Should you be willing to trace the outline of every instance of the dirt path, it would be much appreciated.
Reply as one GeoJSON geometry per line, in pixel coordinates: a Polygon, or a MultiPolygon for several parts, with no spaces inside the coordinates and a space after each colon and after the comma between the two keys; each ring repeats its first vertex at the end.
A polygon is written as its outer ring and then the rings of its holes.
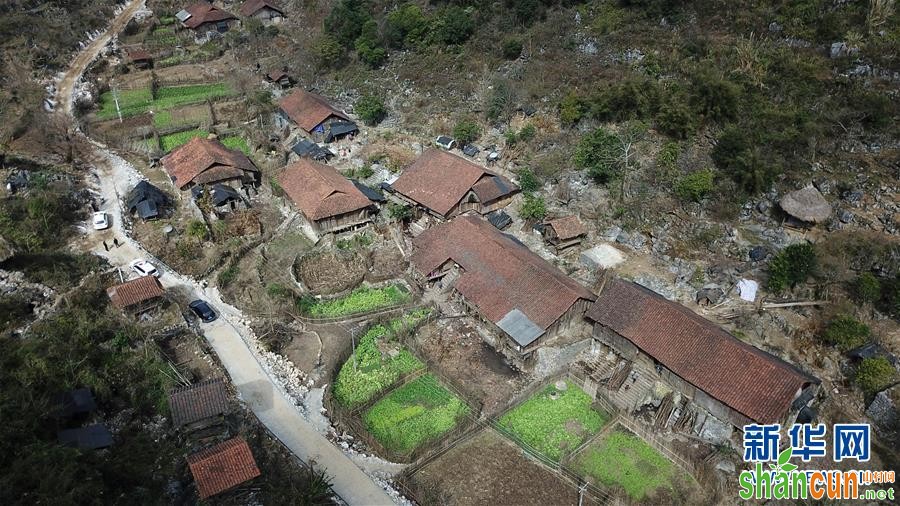
{"type": "MultiPolygon", "coordinates": [[[[140,179],[139,173],[126,161],[95,141],[82,137],[91,147],[86,160],[94,166],[98,177],[98,188],[104,199],[103,207],[111,216],[111,227],[106,232],[90,234],[85,242],[86,248],[108,259],[111,264],[127,269],[128,263],[135,258],[152,258],[162,270],[161,282],[166,288],[180,290],[195,298],[204,298],[220,311],[220,317],[216,322],[202,325],[202,331],[228,372],[239,394],[264,425],[298,457],[307,462],[314,462],[332,477],[334,491],[350,505],[372,505],[393,504],[391,497],[344,454],[317,431],[303,416],[293,401],[278,382],[271,377],[251,347],[252,333],[243,323],[243,317],[239,311],[223,302],[217,290],[205,287],[205,283],[181,275],[153,257],[122,228],[121,196],[140,179]],[[121,244],[107,252],[102,241],[110,245],[115,237],[121,244]]],[[[84,48],[60,80],[57,95],[61,106],[57,113],[71,115],[74,89],[88,65],[144,4],[144,0],[133,0],[120,13],[106,32],[84,48]]]]}

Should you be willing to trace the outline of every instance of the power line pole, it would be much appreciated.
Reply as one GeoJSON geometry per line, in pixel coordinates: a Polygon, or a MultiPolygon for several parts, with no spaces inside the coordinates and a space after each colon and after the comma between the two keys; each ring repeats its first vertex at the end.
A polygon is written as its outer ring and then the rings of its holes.
{"type": "Polygon", "coordinates": [[[111,89],[116,107],[117,111],[118,118],[121,124],[123,121],[119,103],[117,89],[114,82],[112,84],[112,89],[111,89]]]}

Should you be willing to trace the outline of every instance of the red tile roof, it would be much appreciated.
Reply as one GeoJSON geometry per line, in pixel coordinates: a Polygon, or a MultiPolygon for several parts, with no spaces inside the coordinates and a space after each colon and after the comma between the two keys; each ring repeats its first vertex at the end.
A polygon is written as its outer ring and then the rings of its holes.
{"type": "Polygon", "coordinates": [[[578,217],[573,215],[563,217],[550,220],[547,223],[548,226],[552,227],[560,240],[567,240],[587,233],[587,229],[578,217]]]}
{"type": "Polygon", "coordinates": [[[308,133],[331,116],[350,121],[348,117],[334,107],[324,98],[314,93],[299,89],[280,99],[279,106],[290,119],[308,133]]]}
{"type": "Polygon", "coordinates": [[[443,216],[447,216],[451,211],[470,190],[474,190],[483,203],[519,191],[517,187],[507,180],[482,167],[443,150],[433,148],[426,151],[409,167],[401,175],[391,186],[395,191],[443,216]]]}
{"type": "Polygon", "coordinates": [[[244,16],[250,16],[254,14],[264,7],[267,7],[278,12],[283,16],[285,11],[275,2],[268,0],[248,0],[239,8],[239,13],[244,16]]]}
{"type": "Polygon", "coordinates": [[[125,51],[127,56],[129,60],[134,62],[139,61],[152,59],[152,56],[150,52],[142,48],[126,48],[125,51]]]}
{"type": "Polygon", "coordinates": [[[241,176],[245,172],[259,172],[251,160],[239,150],[227,148],[218,141],[195,137],[161,159],[163,165],[180,189],[184,189],[192,182],[202,184],[221,181],[241,176]]]}
{"type": "Polygon", "coordinates": [[[318,220],[351,212],[371,206],[372,202],[348,180],[331,167],[303,158],[286,167],[278,177],[278,182],[288,196],[309,220],[318,220]]]}
{"type": "Polygon", "coordinates": [[[194,29],[205,23],[211,23],[228,20],[236,20],[237,18],[232,14],[206,2],[199,2],[184,9],[192,15],[183,23],[186,27],[194,29]]]}
{"type": "Polygon", "coordinates": [[[164,295],[164,291],[158,279],[153,276],[143,276],[108,288],[107,293],[113,305],[123,309],[142,302],[164,295]]]}
{"type": "Polygon", "coordinates": [[[545,330],[566,313],[579,299],[594,300],[596,296],[523,245],[499,231],[486,221],[476,216],[462,216],[427,230],[413,240],[414,251],[410,262],[423,277],[434,271],[450,260],[461,266],[463,271],[454,288],[478,309],[485,318],[496,324],[513,309],[518,309],[534,324],[545,330]]]}
{"type": "Polygon", "coordinates": [[[189,456],[187,460],[189,467],[197,485],[200,498],[205,499],[260,476],[260,471],[257,466],[247,442],[242,437],[237,437],[189,456]]]}
{"type": "Polygon", "coordinates": [[[721,328],[678,303],[672,302],[643,287],[628,281],[614,279],[608,283],[586,316],[590,319],[609,328],[627,339],[674,373],[704,392],[757,423],[780,423],[799,392],[805,385],[819,381],[783,360],[739,340],[721,328]]]}
{"type": "Polygon", "coordinates": [[[219,378],[201,382],[190,386],[175,388],[170,392],[169,403],[173,424],[177,427],[228,412],[228,395],[224,381],[219,378]]]}

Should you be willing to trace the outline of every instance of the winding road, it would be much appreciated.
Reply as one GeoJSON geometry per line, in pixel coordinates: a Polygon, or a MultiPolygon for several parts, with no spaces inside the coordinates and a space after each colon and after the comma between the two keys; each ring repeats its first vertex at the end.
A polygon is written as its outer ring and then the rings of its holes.
{"type": "MultiPolygon", "coordinates": [[[[273,379],[254,351],[252,332],[241,323],[243,319],[239,311],[223,302],[217,291],[176,272],[159,262],[162,273],[161,282],[168,289],[180,290],[194,298],[204,298],[220,311],[220,319],[210,324],[202,324],[201,330],[227,371],[240,397],[274,436],[304,462],[314,462],[332,478],[334,492],[350,505],[382,505],[395,504],[390,496],[344,454],[310,424],[277,380],[273,379]]],[[[105,210],[112,218],[111,228],[101,233],[91,233],[86,240],[86,249],[106,258],[114,265],[128,269],[128,263],[135,258],[153,258],[123,227],[121,198],[141,177],[135,168],[103,145],[76,132],[75,137],[89,146],[83,157],[95,167],[98,189],[103,198],[105,210]],[[123,244],[106,252],[101,241],[112,242],[113,236],[123,244]]],[[[73,114],[73,99],[77,85],[88,66],[144,5],[144,0],[133,0],[125,5],[104,33],[84,47],[58,82],[56,97],[59,106],[56,112],[77,124],[73,114]]]]}

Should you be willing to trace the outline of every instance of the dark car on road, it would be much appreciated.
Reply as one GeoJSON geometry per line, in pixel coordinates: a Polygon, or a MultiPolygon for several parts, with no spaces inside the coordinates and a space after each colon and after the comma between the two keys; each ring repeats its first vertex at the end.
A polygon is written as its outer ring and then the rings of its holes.
{"type": "Polygon", "coordinates": [[[193,313],[203,321],[208,323],[217,319],[218,315],[207,302],[200,300],[195,300],[189,304],[189,307],[193,313]]]}

